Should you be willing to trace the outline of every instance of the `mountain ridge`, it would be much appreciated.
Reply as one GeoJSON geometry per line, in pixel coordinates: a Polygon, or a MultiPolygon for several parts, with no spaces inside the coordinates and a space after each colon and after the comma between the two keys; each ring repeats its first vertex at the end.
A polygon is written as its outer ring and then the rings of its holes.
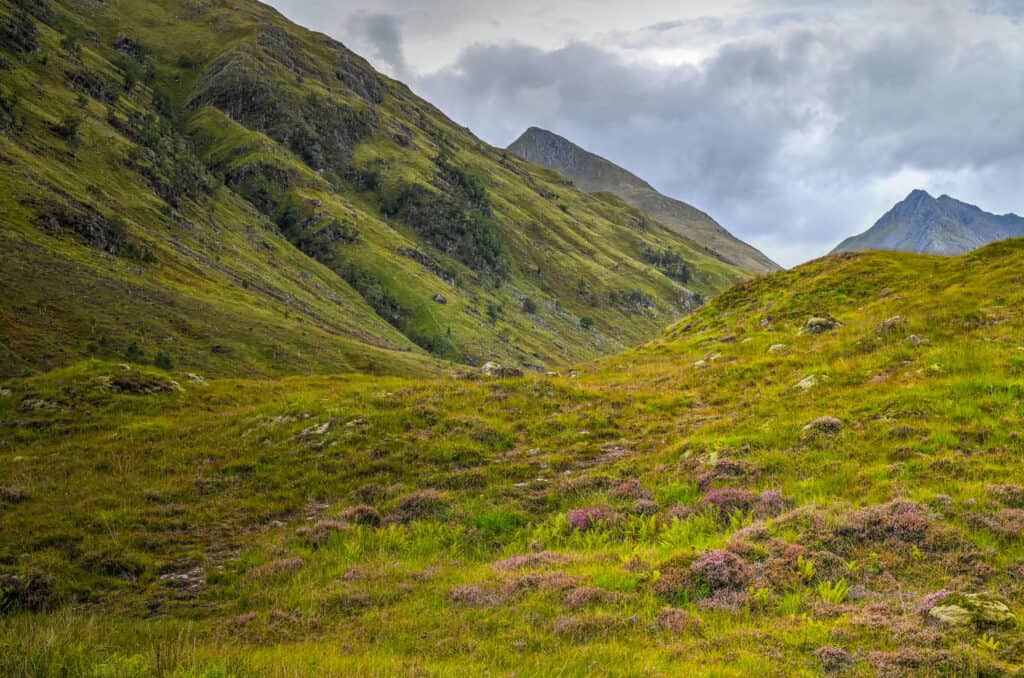
{"type": "Polygon", "coordinates": [[[766,273],[782,268],[755,248],[735,237],[705,212],[689,204],[662,194],[648,182],[635,174],[555,133],[532,125],[508,146],[508,150],[529,161],[562,173],[587,192],[611,192],[651,217],[668,225],[726,261],[755,274],[766,273]]]}
{"type": "Polygon", "coordinates": [[[962,254],[994,241],[1024,236],[1024,218],[1012,213],[1001,215],[989,213],[976,206],[943,194],[936,198],[925,190],[915,189],[864,232],[847,238],[834,248],[831,253],[869,249],[886,249],[944,255],[962,254]]]}

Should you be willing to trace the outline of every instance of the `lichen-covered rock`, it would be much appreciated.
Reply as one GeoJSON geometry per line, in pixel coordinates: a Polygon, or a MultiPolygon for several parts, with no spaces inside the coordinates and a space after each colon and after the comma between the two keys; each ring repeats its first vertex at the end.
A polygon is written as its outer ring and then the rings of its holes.
{"type": "Polygon", "coordinates": [[[995,595],[986,593],[970,594],[953,593],[944,597],[928,611],[928,617],[943,625],[957,627],[1008,627],[1016,624],[1016,616],[1002,599],[995,595]]]}
{"type": "Polygon", "coordinates": [[[840,323],[830,316],[816,316],[811,318],[805,323],[804,332],[814,335],[821,334],[835,329],[840,323]]]}

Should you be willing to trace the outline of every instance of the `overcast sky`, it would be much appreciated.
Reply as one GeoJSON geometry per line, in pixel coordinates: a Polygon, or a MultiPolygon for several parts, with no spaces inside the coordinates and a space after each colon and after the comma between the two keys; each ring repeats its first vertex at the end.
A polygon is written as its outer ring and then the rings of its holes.
{"type": "Polygon", "coordinates": [[[549,129],[629,169],[662,191],[707,211],[732,232],[787,267],[824,254],[846,236],[862,231],[914,188],[948,194],[996,213],[1024,212],[1024,0],[830,0],[628,0],[520,0],[516,2],[485,0],[271,0],[271,4],[299,23],[333,36],[370,60],[380,70],[399,79],[492,145],[506,146],[531,124],[549,129]]]}

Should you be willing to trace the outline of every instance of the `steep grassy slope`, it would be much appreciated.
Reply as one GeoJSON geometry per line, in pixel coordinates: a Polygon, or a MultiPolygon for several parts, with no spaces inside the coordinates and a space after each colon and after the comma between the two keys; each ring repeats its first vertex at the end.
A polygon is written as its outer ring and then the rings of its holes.
{"type": "Polygon", "coordinates": [[[586,196],[559,178],[489,148],[400,84],[382,77],[339,43],[292,25],[271,9],[250,1],[121,0],[105,2],[0,1],[2,72],[0,96],[0,162],[3,253],[2,375],[63,365],[87,356],[135,358],[164,352],[182,367],[219,374],[363,370],[398,372],[437,370],[427,355],[473,364],[495,358],[530,367],[595,356],[641,342],[715,292],[745,276],[615,199],[586,196]]]}
{"type": "Polygon", "coordinates": [[[510,152],[531,162],[560,172],[584,190],[591,192],[607,192],[617,196],[650,217],[674,229],[717,257],[753,274],[760,274],[779,270],[781,267],[755,248],[736,238],[707,214],[689,204],[661,194],[640,177],[550,131],[531,127],[507,147],[510,152]]]}
{"type": "Polygon", "coordinates": [[[5,382],[0,400],[1,569],[6,596],[0,642],[0,672],[12,675],[468,675],[821,675],[1015,675],[1024,661],[1024,642],[1011,615],[1021,613],[1024,513],[1024,389],[1024,278],[1019,267],[1024,241],[1008,241],[953,259],[892,253],[844,254],[736,286],[652,343],[559,376],[493,380],[304,377],[281,380],[220,380],[173,389],[160,374],[99,362],[5,382]]]}
{"type": "Polygon", "coordinates": [[[137,81],[144,67],[114,50],[114,40],[89,42],[85,25],[73,21],[60,8],[37,2],[26,9],[0,4],[4,26],[0,118],[0,258],[0,375],[64,364],[88,354],[148,361],[162,351],[180,365],[214,374],[279,373],[314,369],[412,372],[437,369],[415,345],[375,313],[360,295],[330,271],[296,250],[271,222],[208,174],[170,118],[154,113],[159,91],[137,81]]]}

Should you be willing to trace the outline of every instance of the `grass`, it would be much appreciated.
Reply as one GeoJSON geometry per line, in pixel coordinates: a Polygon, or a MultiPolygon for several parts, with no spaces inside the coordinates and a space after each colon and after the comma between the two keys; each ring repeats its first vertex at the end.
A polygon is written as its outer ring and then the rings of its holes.
{"type": "MultiPolygon", "coordinates": [[[[21,95],[0,139],[2,285],[0,300],[0,674],[59,676],[467,675],[821,675],[1014,675],[1024,662],[1024,648],[1016,622],[941,626],[922,606],[938,592],[990,593],[1020,615],[1024,480],[1021,240],[951,259],[888,253],[841,255],[731,286],[743,273],[704,260],[656,224],[638,232],[630,209],[609,196],[585,196],[558,177],[490,149],[348,52],[248,1],[189,4],[119,0],[87,16],[60,2],[36,21],[39,50],[5,54],[2,96],[21,95]],[[344,110],[376,113],[370,133],[320,158],[279,124],[258,125],[227,101],[194,98],[226,55],[261,64],[295,130],[331,141],[315,115],[325,97],[344,110]],[[431,248],[407,211],[392,219],[381,208],[389,186],[445,181],[463,188],[438,214],[494,222],[498,248],[482,259],[431,248]],[[682,256],[710,305],[668,327],[681,286],[642,260],[644,251],[682,256]],[[441,358],[555,368],[510,378],[486,378],[441,358]],[[117,91],[128,67],[114,46],[127,34],[149,54],[129,92],[117,91]],[[69,67],[89,69],[105,89],[80,99],[63,75],[69,67]],[[80,233],[52,233],[50,201],[75,212],[80,233]],[[153,257],[118,255],[100,236],[109,231],[153,257]],[[71,136],[52,133],[69,114],[82,119],[71,136]],[[155,111],[161,116],[133,131],[123,121],[155,111]],[[824,333],[807,331],[811,317],[838,321],[824,333]],[[295,204],[310,216],[280,221],[281,211],[295,204]],[[507,267],[486,272],[472,266],[501,260],[507,267]],[[337,242],[315,240],[336,223],[337,242]]],[[[21,10],[0,0],[3,17],[21,10]]]]}
{"type": "Polygon", "coordinates": [[[996,486],[1021,486],[1020,390],[1012,376],[1022,324],[1014,309],[1024,290],[1016,265],[1024,243],[1012,241],[954,260],[876,253],[826,259],[749,284],[744,295],[726,294],[651,345],[574,368],[578,376],[531,376],[515,379],[414,379],[352,375],[253,380],[218,379],[152,395],[120,394],[109,385],[124,371],[177,379],[181,374],[95,361],[3,383],[12,394],[0,402],[0,478],[29,498],[5,505],[0,560],[9,573],[44,572],[53,578],[55,611],[9,613],[2,640],[7,673],[27,672],[19,657],[51,675],[65,663],[81,674],[105,665],[169,675],[361,674],[482,672],[557,675],[691,672],[700,675],[743,675],[758,669],[813,675],[823,670],[817,649],[837,645],[849,655],[848,674],[1011,672],[1022,661],[1015,627],[943,628],[917,613],[918,599],[938,589],[996,592],[1016,611],[1022,593],[1015,569],[1024,556],[1019,534],[1001,527],[1015,495],[996,486]],[[692,583],[688,570],[697,555],[724,549],[740,556],[750,582],[730,592],[692,583]],[[704,507],[703,496],[717,486],[781,492],[781,513],[726,515],[704,507]],[[382,528],[336,523],[344,506],[372,504],[386,517],[382,528]],[[657,620],[666,607],[680,607],[698,621],[688,632],[664,631],[657,620]],[[596,506],[611,517],[582,532],[568,526],[567,511],[596,506]],[[824,335],[802,333],[809,309],[826,310],[843,323],[824,335]],[[425,488],[437,493],[428,514],[410,514],[406,497],[425,488]],[[80,625],[101,624],[107,633],[75,641],[65,630],[70,614],[80,625]],[[825,413],[841,420],[841,429],[823,435],[803,428],[825,413]],[[825,364],[830,377],[807,391],[793,386],[825,364]],[[958,311],[967,301],[989,320],[965,326],[958,311]],[[896,335],[878,326],[896,314],[908,319],[896,335]],[[549,552],[507,570],[505,559],[549,552]],[[644,495],[653,497],[652,516],[636,512],[644,495]],[[692,364],[712,352],[722,354],[703,369],[692,364]],[[767,351],[778,342],[789,345],[786,355],[767,351]],[[38,400],[63,409],[27,409],[38,400]]]}

